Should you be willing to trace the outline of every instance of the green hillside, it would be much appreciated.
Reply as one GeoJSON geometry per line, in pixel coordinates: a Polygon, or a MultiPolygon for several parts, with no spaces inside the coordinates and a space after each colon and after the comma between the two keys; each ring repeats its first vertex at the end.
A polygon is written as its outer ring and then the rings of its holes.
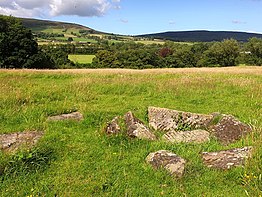
{"type": "Polygon", "coordinates": [[[78,35],[80,30],[85,31],[89,34],[94,34],[95,36],[108,35],[113,35],[123,40],[139,40],[153,40],[157,39],[161,41],[164,40],[169,40],[179,42],[204,42],[221,41],[225,39],[230,39],[232,38],[236,40],[241,42],[245,42],[249,39],[253,37],[262,38],[262,34],[254,33],[241,32],[229,31],[207,31],[203,30],[189,31],[173,31],[140,35],[136,36],[131,36],[117,35],[98,31],[88,27],[81,25],[73,23],[61,22],[45,20],[34,19],[26,18],[21,18],[23,24],[28,28],[32,29],[33,32],[55,33],[68,34],[74,33],[78,35]]]}
{"type": "Polygon", "coordinates": [[[86,30],[99,33],[98,32],[88,27],[83,26],[78,24],[62,22],[52,21],[47,20],[43,20],[27,18],[21,18],[23,25],[27,27],[28,28],[32,29],[34,31],[45,31],[48,29],[63,29],[61,30],[68,29],[86,30]]]}
{"type": "MultiPolygon", "coordinates": [[[[43,20],[27,18],[20,18],[24,26],[32,30],[38,39],[39,45],[48,43],[51,41],[55,41],[56,43],[60,43],[67,42],[69,37],[72,37],[74,42],[92,43],[96,43],[103,40],[108,40],[110,43],[122,41],[132,41],[136,40],[138,43],[141,39],[135,39],[132,36],[118,35],[110,33],[101,32],[85,26],[73,23],[61,22],[55,21],[43,20]]],[[[142,38],[143,43],[149,39],[142,38]]],[[[158,43],[162,40],[158,40],[157,43],[158,43]]],[[[149,43],[144,43],[147,44],[149,43]]]]}
{"type": "Polygon", "coordinates": [[[204,42],[221,41],[225,39],[230,39],[232,38],[236,40],[241,42],[245,42],[249,39],[253,37],[262,38],[262,34],[252,33],[243,32],[227,31],[171,31],[169,32],[165,32],[149,34],[141,35],[138,37],[152,38],[163,39],[175,41],[180,42],[204,42]]]}

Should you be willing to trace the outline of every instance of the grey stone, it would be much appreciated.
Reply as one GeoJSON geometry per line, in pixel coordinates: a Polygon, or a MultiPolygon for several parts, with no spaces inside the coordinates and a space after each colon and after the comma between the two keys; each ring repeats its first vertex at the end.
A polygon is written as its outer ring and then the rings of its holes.
{"type": "Polygon", "coordinates": [[[181,126],[188,130],[195,129],[200,129],[208,128],[213,119],[212,115],[199,114],[168,109],[162,108],[153,107],[149,107],[148,110],[149,125],[156,130],[165,131],[173,131],[180,130],[181,126]]]}
{"type": "Polygon", "coordinates": [[[115,117],[112,121],[107,123],[107,125],[105,129],[105,132],[110,135],[111,134],[117,134],[121,132],[121,129],[119,125],[119,118],[117,117],[115,117]]]}
{"type": "Polygon", "coordinates": [[[244,147],[242,148],[237,148],[229,150],[214,152],[203,152],[202,154],[202,158],[204,163],[207,167],[225,170],[229,169],[236,166],[242,166],[245,164],[245,160],[250,157],[251,157],[252,149],[252,147],[244,147]]]}
{"type": "Polygon", "coordinates": [[[127,128],[127,134],[131,137],[135,137],[141,139],[156,140],[156,136],[151,132],[147,126],[145,126],[145,124],[134,116],[132,112],[127,112],[125,115],[125,121],[127,128]]]}
{"type": "Polygon", "coordinates": [[[222,144],[226,145],[234,142],[240,139],[252,131],[251,127],[243,123],[238,120],[233,116],[229,115],[223,115],[220,121],[215,125],[211,127],[211,130],[214,135],[222,144]]]}
{"type": "Polygon", "coordinates": [[[72,112],[74,113],[67,114],[63,114],[54,116],[48,117],[48,121],[55,121],[70,120],[75,120],[79,121],[83,120],[83,115],[79,112],[72,112]]]}
{"type": "Polygon", "coordinates": [[[204,143],[209,141],[210,140],[209,135],[210,137],[210,133],[208,131],[204,130],[194,130],[192,131],[170,131],[166,133],[163,137],[163,139],[169,142],[174,143],[204,143]]]}
{"type": "Polygon", "coordinates": [[[173,153],[166,150],[161,150],[153,153],[151,153],[146,157],[146,161],[156,169],[163,168],[167,170],[173,177],[178,177],[178,178],[182,177],[184,172],[186,161],[182,158],[173,153]]]}
{"type": "Polygon", "coordinates": [[[28,132],[14,133],[8,134],[4,134],[0,135],[0,149],[4,151],[11,152],[13,152],[24,146],[29,148],[36,144],[41,137],[43,136],[43,132],[33,131],[26,131],[28,132]]]}

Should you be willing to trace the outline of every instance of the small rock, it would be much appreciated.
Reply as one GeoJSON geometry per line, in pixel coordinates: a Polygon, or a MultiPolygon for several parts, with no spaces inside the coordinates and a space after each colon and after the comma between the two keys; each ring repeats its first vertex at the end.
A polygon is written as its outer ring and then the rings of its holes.
{"type": "Polygon", "coordinates": [[[163,137],[163,139],[172,143],[204,143],[209,141],[210,140],[209,135],[210,137],[210,133],[208,131],[204,130],[195,130],[191,131],[179,131],[181,132],[171,131],[167,132],[163,137]]]}
{"type": "Polygon", "coordinates": [[[224,151],[212,152],[203,152],[202,154],[202,158],[204,163],[207,167],[225,170],[237,166],[242,166],[245,164],[245,160],[251,156],[252,147],[246,147],[242,148],[238,148],[224,151]]]}
{"type": "Polygon", "coordinates": [[[251,127],[243,123],[238,120],[233,116],[229,115],[223,115],[221,120],[220,120],[218,124],[217,124],[212,127],[212,131],[217,139],[222,143],[225,145],[227,145],[236,141],[240,139],[244,136],[252,131],[251,127]]]}
{"type": "Polygon", "coordinates": [[[105,132],[110,135],[111,134],[116,134],[120,133],[121,130],[118,121],[119,123],[119,118],[117,117],[115,117],[112,121],[107,123],[107,125],[105,129],[105,132]]]}
{"type": "Polygon", "coordinates": [[[74,112],[69,114],[65,114],[54,116],[48,117],[48,121],[54,121],[69,120],[75,120],[79,121],[83,120],[83,115],[79,112],[74,112]]]}
{"type": "Polygon", "coordinates": [[[190,127],[190,129],[208,128],[209,124],[211,123],[213,119],[213,115],[197,114],[188,112],[184,112],[180,111],[154,107],[149,107],[148,110],[149,125],[156,130],[165,131],[174,131],[179,130],[179,126],[190,127]]]}
{"type": "Polygon", "coordinates": [[[141,139],[156,140],[156,136],[150,131],[148,127],[145,126],[144,123],[135,117],[132,112],[127,112],[125,115],[125,121],[127,128],[127,132],[130,137],[135,137],[141,139]]]}
{"type": "Polygon", "coordinates": [[[156,151],[158,152],[151,153],[146,157],[146,161],[150,164],[156,169],[163,168],[169,171],[169,172],[172,176],[177,177],[179,178],[183,176],[186,161],[182,158],[171,152],[164,150],[159,150],[161,151],[156,151]]]}
{"type": "Polygon", "coordinates": [[[39,139],[43,136],[43,132],[32,131],[28,131],[28,132],[17,133],[5,134],[0,135],[0,149],[9,152],[13,152],[20,148],[20,147],[25,146],[30,148],[31,147],[37,143],[39,139]]]}

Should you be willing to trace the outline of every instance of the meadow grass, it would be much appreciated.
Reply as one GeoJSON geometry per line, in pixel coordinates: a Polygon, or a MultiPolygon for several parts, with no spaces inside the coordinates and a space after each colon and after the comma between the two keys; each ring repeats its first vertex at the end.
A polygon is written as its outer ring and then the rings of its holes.
{"type": "Polygon", "coordinates": [[[92,63],[93,59],[94,59],[95,55],[69,55],[68,58],[72,61],[76,63],[84,63],[82,64],[92,63]]]}
{"type": "MultiPolygon", "coordinates": [[[[262,159],[261,155],[262,149],[261,138],[262,126],[262,78],[261,67],[239,67],[237,68],[221,68],[144,70],[140,71],[115,69],[93,70],[0,70],[0,133],[8,133],[29,130],[43,130],[45,134],[34,151],[36,159],[40,159],[43,152],[47,151],[49,159],[38,168],[30,171],[21,167],[0,176],[0,196],[132,196],[261,196],[262,183],[261,179],[262,159]],[[130,139],[123,133],[117,136],[106,136],[103,132],[106,122],[111,120],[115,116],[123,115],[130,110],[140,119],[147,123],[147,106],[154,106],[206,114],[217,112],[234,115],[242,121],[253,125],[254,132],[246,138],[227,146],[222,146],[214,139],[207,143],[199,145],[189,144],[168,144],[161,141],[151,142],[144,140],[130,139]],[[214,151],[250,145],[254,146],[253,157],[247,163],[245,168],[240,167],[227,171],[220,171],[207,168],[202,163],[200,155],[201,151],[214,151]],[[167,149],[181,156],[187,160],[186,168],[184,177],[180,179],[172,179],[165,170],[154,171],[144,160],[150,152],[167,149]],[[79,110],[85,116],[84,120],[80,122],[69,121],[59,122],[46,122],[47,116],[79,110]]],[[[11,156],[0,152],[0,167],[13,160],[19,162],[11,156]]]]}

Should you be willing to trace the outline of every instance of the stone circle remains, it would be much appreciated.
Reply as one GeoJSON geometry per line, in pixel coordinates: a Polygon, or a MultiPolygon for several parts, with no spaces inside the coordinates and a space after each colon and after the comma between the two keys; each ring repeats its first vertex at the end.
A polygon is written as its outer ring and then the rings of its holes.
{"type": "MultiPolygon", "coordinates": [[[[135,116],[131,111],[127,112],[124,116],[124,120],[126,127],[126,132],[128,137],[148,140],[152,141],[161,140],[168,143],[191,143],[195,144],[208,143],[211,138],[215,138],[223,145],[227,145],[236,142],[245,136],[253,130],[249,125],[242,123],[235,116],[216,113],[208,115],[174,110],[156,107],[148,107],[148,115],[149,127],[135,116]],[[158,138],[155,134],[155,130],[162,133],[162,137],[158,138]]],[[[236,166],[244,166],[246,159],[250,158],[252,154],[252,147],[244,147],[214,152],[204,152],[201,154],[203,162],[207,167],[226,170],[236,166]]],[[[183,176],[186,165],[186,160],[171,151],[165,150],[159,150],[159,151],[151,153],[146,157],[146,162],[156,169],[163,168],[167,170],[171,176],[179,178],[183,176]]],[[[43,135],[44,131],[25,131],[25,132],[6,134],[0,134],[0,151],[15,153],[20,147],[25,147],[30,148],[36,144],[43,135]]],[[[84,119],[82,114],[78,112],[48,117],[47,121],[54,121],[73,120],[80,121],[84,119]]],[[[121,117],[115,117],[112,121],[108,122],[105,131],[108,135],[115,135],[122,132],[120,125],[121,117]]]]}
{"type": "MultiPolygon", "coordinates": [[[[215,138],[223,145],[227,145],[235,142],[246,136],[253,129],[248,125],[243,123],[233,116],[217,113],[213,113],[209,115],[174,110],[156,107],[148,107],[148,114],[149,128],[130,111],[124,115],[124,120],[126,127],[126,132],[129,137],[153,141],[160,140],[170,143],[191,143],[195,144],[208,143],[211,138],[215,138]],[[164,134],[159,138],[157,138],[153,131],[158,131],[164,134]]],[[[203,163],[210,168],[225,170],[238,166],[244,166],[246,159],[250,158],[252,153],[252,147],[245,147],[239,148],[214,152],[203,152],[201,155],[203,163]]],[[[146,161],[148,163],[155,169],[162,168],[166,169],[173,177],[182,177],[186,164],[186,160],[175,154],[167,150],[159,150],[159,151],[151,153],[147,156],[146,161]]],[[[115,117],[112,121],[107,123],[105,130],[107,134],[119,134],[121,130],[119,123],[119,117],[115,117]]]]}

